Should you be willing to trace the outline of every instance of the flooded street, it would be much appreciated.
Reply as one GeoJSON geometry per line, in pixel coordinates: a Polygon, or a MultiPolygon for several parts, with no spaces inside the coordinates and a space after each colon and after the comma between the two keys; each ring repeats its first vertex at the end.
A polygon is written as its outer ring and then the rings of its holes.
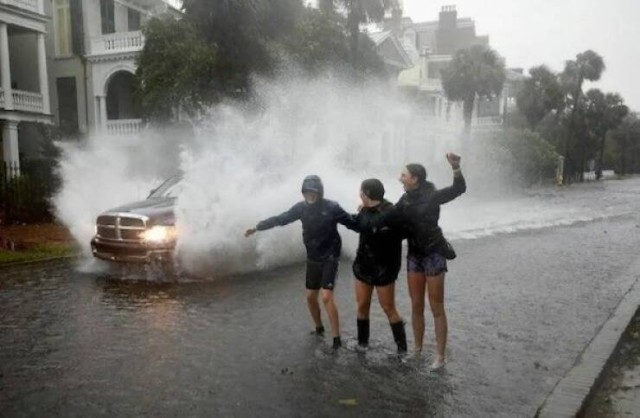
{"type": "MultiPolygon", "coordinates": [[[[432,321],[428,313],[425,358],[400,361],[392,354],[395,346],[386,319],[376,301],[372,304],[371,349],[365,355],[355,352],[355,305],[350,260],[342,260],[336,293],[346,348],[333,354],[328,336],[322,341],[308,334],[312,328],[304,297],[304,266],[297,265],[277,270],[208,282],[164,283],[120,280],[117,275],[78,272],[75,260],[0,269],[0,416],[352,416],[532,416],[558,380],[564,375],[640,274],[629,269],[638,257],[640,242],[640,217],[628,208],[640,207],[640,181],[633,180],[570,193],[582,194],[585,214],[605,205],[612,214],[571,224],[514,232],[454,241],[459,258],[450,264],[446,294],[449,323],[449,362],[444,372],[428,372],[434,347],[432,321]]],[[[408,321],[411,315],[404,271],[398,282],[397,298],[400,314],[408,321]]],[[[408,326],[409,347],[413,340],[408,326]]]]}

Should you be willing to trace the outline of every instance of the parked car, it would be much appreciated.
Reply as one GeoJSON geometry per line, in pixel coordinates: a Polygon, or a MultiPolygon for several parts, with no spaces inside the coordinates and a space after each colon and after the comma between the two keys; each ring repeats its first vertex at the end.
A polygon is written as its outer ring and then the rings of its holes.
{"type": "Polygon", "coordinates": [[[168,262],[172,261],[177,238],[174,209],[175,201],[182,188],[182,174],[177,174],[167,180],[151,192],[148,198],[144,200],[127,204],[107,211],[99,215],[96,220],[96,233],[91,242],[93,256],[100,259],[116,263],[139,263],[168,262]]]}

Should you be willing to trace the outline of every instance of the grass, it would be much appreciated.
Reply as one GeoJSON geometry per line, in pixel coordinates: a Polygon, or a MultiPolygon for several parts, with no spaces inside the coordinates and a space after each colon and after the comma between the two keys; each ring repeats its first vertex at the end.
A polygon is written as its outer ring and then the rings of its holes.
{"type": "Polygon", "coordinates": [[[56,244],[40,244],[26,250],[14,251],[8,251],[0,249],[0,266],[8,264],[48,259],[53,258],[73,256],[78,252],[76,248],[70,245],[56,244]]]}

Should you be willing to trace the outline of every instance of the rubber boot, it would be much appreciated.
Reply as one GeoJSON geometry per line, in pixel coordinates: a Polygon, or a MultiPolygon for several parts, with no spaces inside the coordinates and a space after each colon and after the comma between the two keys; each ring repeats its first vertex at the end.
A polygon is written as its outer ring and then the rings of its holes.
{"type": "Polygon", "coordinates": [[[357,331],[358,345],[361,347],[367,347],[369,342],[370,330],[370,319],[357,319],[357,331]]]}
{"type": "Polygon", "coordinates": [[[336,350],[342,347],[341,337],[338,336],[333,338],[333,349],[336,350]]]}
{"type": "Polygon", "coordinates": [[[324,334],[325,329],[324,326],[318,326],[320,327],[316,327],[315,331],[312,331],[311,333],[312,335],[323,336],[324,334]]]}
{"type": "Polygon", "coordinates": [[[399,355],[400,354],[405,354],[407,351],[407,345],[405,329],[405,323],[402,321],[390,324],[395,342],[396,342],[399,355]]]}

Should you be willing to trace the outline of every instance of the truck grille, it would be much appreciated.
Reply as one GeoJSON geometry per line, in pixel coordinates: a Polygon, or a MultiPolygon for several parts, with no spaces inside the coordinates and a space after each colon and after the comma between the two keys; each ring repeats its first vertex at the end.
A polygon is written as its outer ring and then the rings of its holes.
{"type": "Polygon", "coordinates": [[[105,239],[132,242],[138,242],[142,241],[141,234],[146,230],[146,218],[127,215],[119,215],[102,215],[97,218],[97,237],[105,239]]]}

